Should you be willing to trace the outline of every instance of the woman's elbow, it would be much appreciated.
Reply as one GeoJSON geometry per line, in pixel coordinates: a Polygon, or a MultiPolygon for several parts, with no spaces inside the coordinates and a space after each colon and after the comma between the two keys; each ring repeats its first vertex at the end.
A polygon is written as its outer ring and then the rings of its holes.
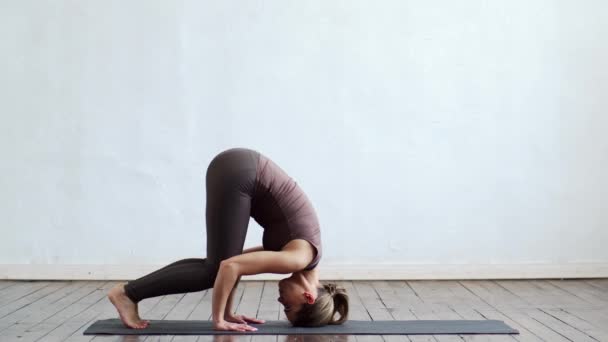
{"type": "Polygon", "coordinates": [[[220,262],[219,271],[224,273],[238,276],[239,275],[239,268],[238,263],[234,261],[229,259],[226,259],[220,262]]]}

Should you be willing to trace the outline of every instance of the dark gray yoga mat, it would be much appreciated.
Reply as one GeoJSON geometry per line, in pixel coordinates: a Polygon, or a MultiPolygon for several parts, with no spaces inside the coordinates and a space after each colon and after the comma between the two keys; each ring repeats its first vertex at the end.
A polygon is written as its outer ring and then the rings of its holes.
{"type": "Polygon", "coordinates": [[[135,329],[125,328],[119,319],[98,320],[84,331],[84,335],[106,334],[111,335],[234,335],[238,334],[263,335],[301,335],[305,334],[318,335],[386,335],[409,334],[518,334],[519,332],[499,320],[420,320],[398,321],[371,321],[349,320],[341,325],[330,325],[314,328],[294,327],[287,321],[267,321],[263,324],[251,324],[259,329],[253,332],[219,331],[213,330],[212,321],[188,320],[150,320],[149,326],[144,329],[135,329]]]}

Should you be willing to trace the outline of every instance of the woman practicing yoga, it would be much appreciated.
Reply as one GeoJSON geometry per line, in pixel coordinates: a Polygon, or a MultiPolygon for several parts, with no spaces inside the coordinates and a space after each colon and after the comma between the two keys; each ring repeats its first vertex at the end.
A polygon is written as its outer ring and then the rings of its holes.
{"type": "Polygon", "coordinates": [[[193,258],[177,261],[138,279],[117,285],[109,291],[108,297],[118,311],[120,318],[126,326],[138,329],[144,328],[150,323],[139,317],[137,304],[141,299],[171,294],[201,291],[213,287],[212,306],[212,319],[215,330],[256,331],[249,323],[265,323],[261,320],[233,313],[231,307],[234,293],[241,276],[264,273],[293,274],[278,282],[279,294],[278,300],[284,307],[285,315],[294,326],[315,326],[344,323],[348,314],[348,297],[344,288],[337,288],[335,284],[320,285],[317,266],[322,254],[320,227],[313,206],[301,188],[280,167],[260,153],[250,149],[234,148],[220,153],[211,161],[206,174],[206,219],[207,253],[206,258],[193,258]],[[264,229],[262,246],[243,250],[250,216],[254,218],[264,229]]]}

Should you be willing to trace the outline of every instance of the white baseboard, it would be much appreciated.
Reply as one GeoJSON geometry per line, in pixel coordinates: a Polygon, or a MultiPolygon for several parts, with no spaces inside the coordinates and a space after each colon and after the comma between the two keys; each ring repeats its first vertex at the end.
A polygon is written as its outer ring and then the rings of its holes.
{"type": "MultiPolygon", "coordinates": [[[[370,264],[334,264],[328,263],[319,266],[321,280],[408,280],[487,279],[527,279],[556,278],[608,278],[608,263],[529,264],[370,264]]],[[[69,265],[27,264],[2,264],[0,268],[0,279],[23,280],[129,280],[138,278],[165,265],[69,265]]],[[[258,275],[243,277],[243,280],[274,280],[284,278],[282,274],[262,274],[258,275]]]]}

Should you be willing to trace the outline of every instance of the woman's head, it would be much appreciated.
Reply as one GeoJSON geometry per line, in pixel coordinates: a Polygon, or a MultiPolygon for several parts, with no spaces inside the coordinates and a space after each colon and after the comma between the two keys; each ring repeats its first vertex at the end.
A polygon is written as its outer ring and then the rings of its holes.
{"type": "Polygon", "coordinates": [[[294,273],[290,278],[285,278],[279,282],[279,290],[280,296],[278,300],[285,306],[285,314],[289,321],[295,326],[321,326],[329,324],[341,324],[347,319],[349,306],[346,290],[332,283],[322,285],[316,284],[311,284],[303,275],[294,273]],[[340,317],[335,317],[337,313],[340,317]]]}

